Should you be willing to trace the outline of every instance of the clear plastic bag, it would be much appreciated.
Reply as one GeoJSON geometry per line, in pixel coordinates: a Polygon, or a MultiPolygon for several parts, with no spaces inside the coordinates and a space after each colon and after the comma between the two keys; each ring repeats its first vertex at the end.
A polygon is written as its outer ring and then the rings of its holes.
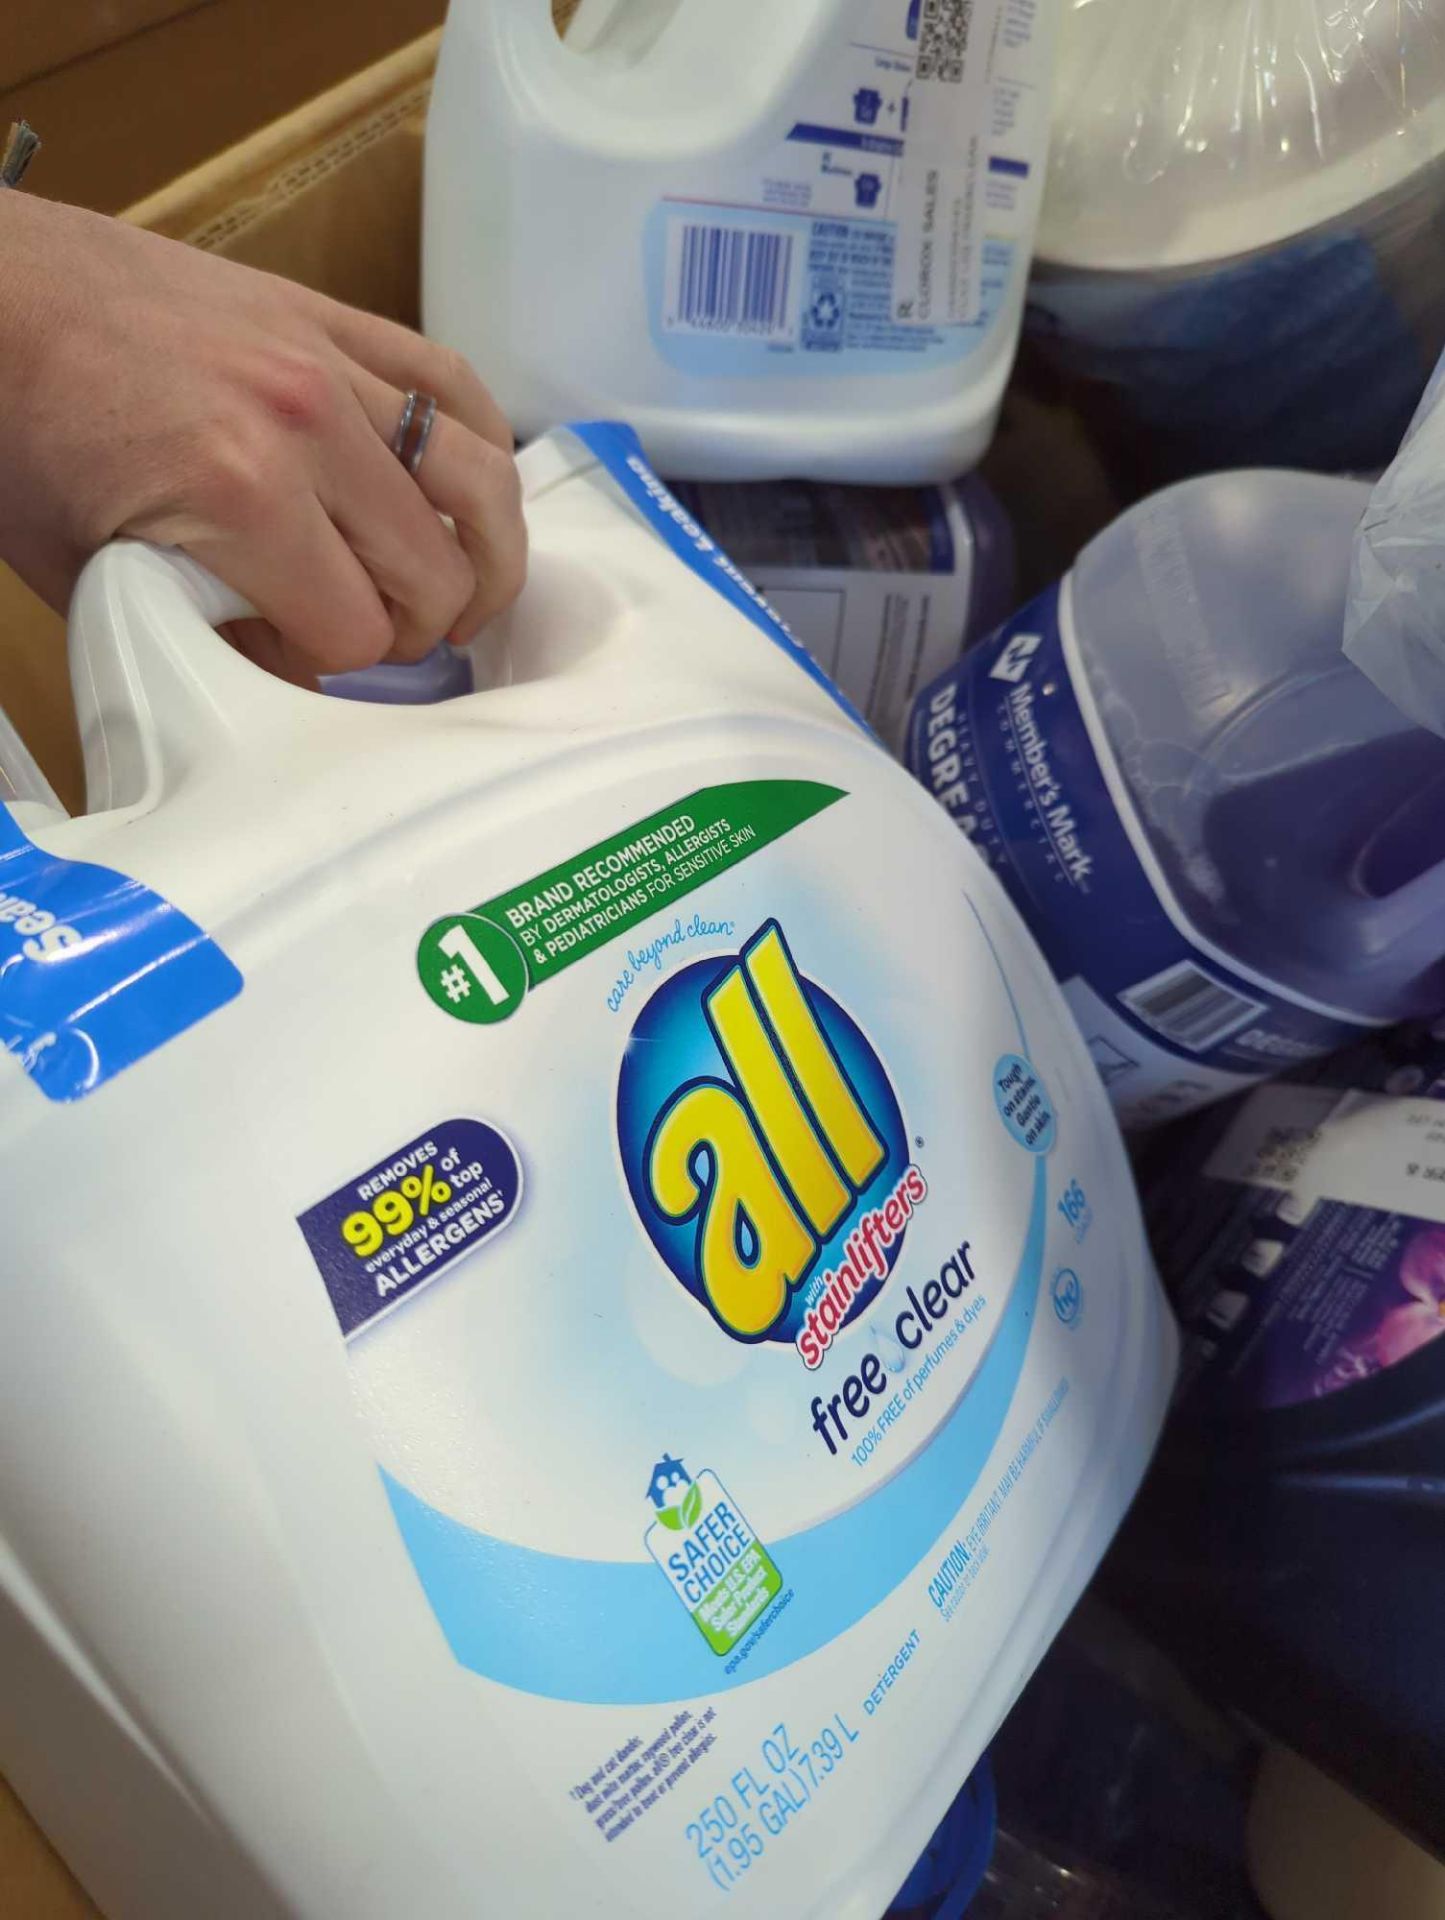
{"type": "Polygon", "coordinates": [[[1065,0],[1058,55],[1050,159],[1037,253],[1046,260],[1122,270],[1175,267],[1279,243],[1400,186],[1439,155],[1445,108],[1445,9],[1440,0],[1065,0]]]}
{"type": "Polygon", "coordinates": [[[1344,647],[1347,655],[1401,711],[1418,724],[1445,736],[1445,361],[1441,359],[1395,457],[1372,490],[1354,539],[1344,624],[1344,647]]]}
{"type": "Polygon", "coordinates": [[[1027,323],[1049,361],[1102,399],[1121,439],[1144,433],[1145,484],[1212,467],[1269,463],[1339,470],[1378,468],[1391,455],[1445,340],[1445,0],[1066,0],[1059,49],[1050,159],[1027,323]]]}

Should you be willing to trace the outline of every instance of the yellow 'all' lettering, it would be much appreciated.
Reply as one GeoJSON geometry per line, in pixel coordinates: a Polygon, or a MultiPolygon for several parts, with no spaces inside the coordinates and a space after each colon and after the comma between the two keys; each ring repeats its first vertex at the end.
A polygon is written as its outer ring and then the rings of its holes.
{"type": "Polygon", "coordinates": [[[763,1334],[781,1314],[791,1286],[801,1279],[818,1245],[774,1177],[745,1108],[730,1090],[716,1083],[691,1087],[670,1106],[656,1131],[650,1155],[649,1179],[658,1207],[671,1219],[684,1220],[703,1207],[697,1258],[703,1284],[714,1311],[726,1326],[747,1338],[763,1334]],[[694,1172],[702,1152],[707,1156],[706,1173],[694,1172]]]}
{"type": "Polygon", "coordinates": [[[708,1080],[685,1088],[663,1112],[649,1150],[648,1179],[654,1201],[667,1218],[681,1222],[701,1212],[697,1257],[703,1289],[720,1322],[741,1337],[756,1338],[770,1329],[854,1199],[883,1164],[887,1152],[845,1075],[811,1006],[776,922],[761,931],[705,997],[706,1015],[734,1085],[708,1080]]]}
{"type": "Polygon", "coordinates": [[[744,950],[745,965],[764,1013],[828,1143],[855,1190],[861,1190],[882,1166],[887,1152],[847,1080],[807,1000],[779,927],[773,922],[744,950]]]}

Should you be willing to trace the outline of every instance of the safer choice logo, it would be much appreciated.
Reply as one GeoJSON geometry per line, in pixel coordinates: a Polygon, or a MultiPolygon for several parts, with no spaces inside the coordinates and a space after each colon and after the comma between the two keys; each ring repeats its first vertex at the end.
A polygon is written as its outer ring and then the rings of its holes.
{"type": "Polygon", "coordinates": [[[618,1135],[626,1181],[641,1223],[669,1270],[735,1340],[792,1342],[809,1369],[819,1367],[838,1333],[870,1306],[898,1259],[910,1220],[929,1191],[920,1168],[911,1163],[902,1113],[884,1066],[859,1026],[821,986],[800,974],[779,922],[770,919],[732,956],[714,956],[682,968],[659,987],[639,1013],[624,1053],[617,1098],[618,1135]]]}

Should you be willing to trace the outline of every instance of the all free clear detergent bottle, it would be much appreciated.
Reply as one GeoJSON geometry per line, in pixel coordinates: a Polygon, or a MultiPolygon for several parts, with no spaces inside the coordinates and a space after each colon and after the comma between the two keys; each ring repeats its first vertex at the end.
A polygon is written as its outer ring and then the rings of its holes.
{"type": "Polygon", "coordinates": [[[989,441],[1016,343],[1048,133],[1048,82],[1057,0],[585,0],[560,40],[548,0],[452,0],[426,134],[423,301],[426,330],[473,359],[524,437],[586,411],[624,414],[662,471],[694,479],[800,478],[909,483],[948,479],[975,461],[989,441]]]}
{"type": "Polygon", "coordinates": [[[1085,548],[1070,575],[919,695],[913,710],[908,762],[990,859],[1045,949],[1124,1121],[1143,1125],[1183,1112],[1391,1023],[1445,1007],[1445,742],[1410,723],[1340,651],[1352,533],[1369,493],[1365,484],[1263,469],[1208,477],[1172,487],[1129,511],[1085,548]]]}
{"type": "MultiPolygon", "coordinates": [[[[1162,1414],[1175,1358],[1116,1125],[1049,970],[983,861],[866,732],[617,428],[579,427],[523,455],[532,579],[464,696],[428,706],[327,699],[264,677],[211,632],[236,605],[173,554],[120,544],[93,560],[76,594],[71,634],[93,812],[69,821],[37,796],[0,813],[0,1155],[6,1318],[0,1350],[0,1764],[113,1920],[474,1920],[477,1914],[671,1917],[712,1910],[870,1920],[890,1905],[1102,1551],[1138,1480],[1162,1414]]],[[[952,1883],[958,1808],[913,1896],[952,1883]]]]}

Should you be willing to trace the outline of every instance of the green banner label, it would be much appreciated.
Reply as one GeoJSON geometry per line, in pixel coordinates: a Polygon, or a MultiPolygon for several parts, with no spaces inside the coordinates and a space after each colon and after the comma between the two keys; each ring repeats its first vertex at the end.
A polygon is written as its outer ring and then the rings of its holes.
{"type": "Polygon", "coordinates": [[[429,996],[450,1015],[477,1024],[507,1019],[520,1006],[525,993],[753,855],[845,796],[836,787],[807,781],[770,780],[740,782],[705,788],[582,850],[579,854],[473,908],[435,921],[423,934],[417,953],[418,974],[429,996]]]}

